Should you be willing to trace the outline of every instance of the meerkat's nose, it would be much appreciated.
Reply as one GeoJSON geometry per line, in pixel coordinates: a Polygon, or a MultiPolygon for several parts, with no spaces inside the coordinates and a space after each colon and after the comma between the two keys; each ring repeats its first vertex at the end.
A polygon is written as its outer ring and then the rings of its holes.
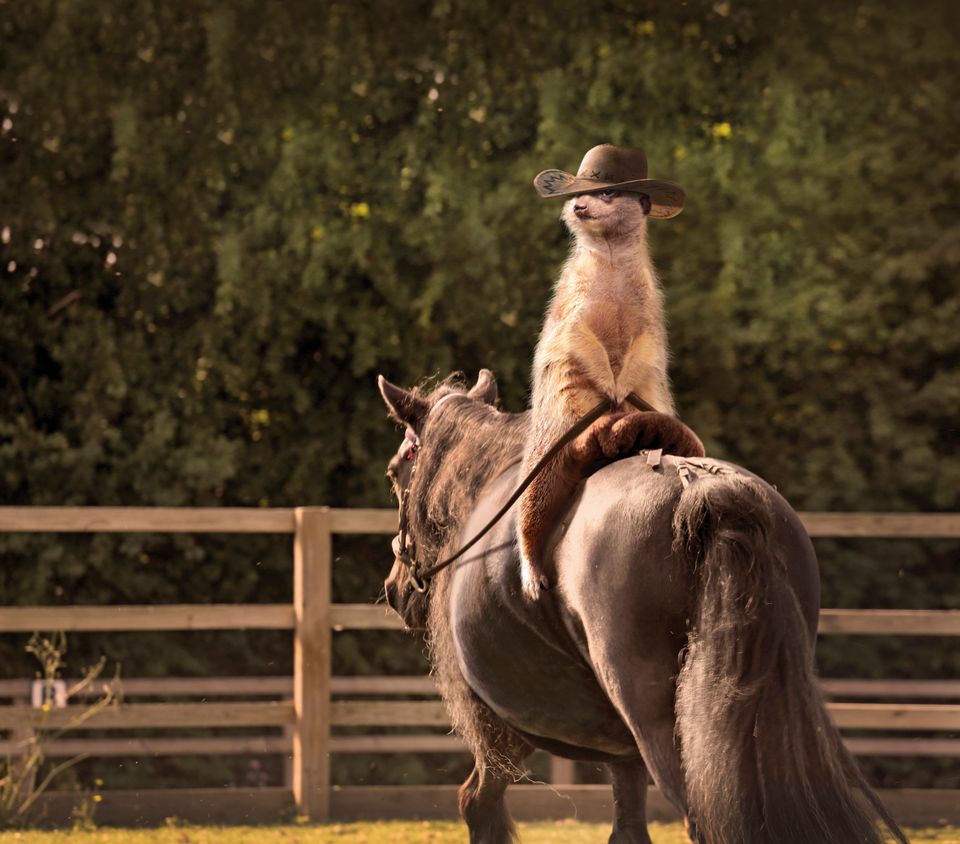
{"type": "Polygon", "coordinates": [[[574,206],[573,211],[578,217],[582,217],[586,213],[587,207],[581,200],[576,200],[574,206]]]}

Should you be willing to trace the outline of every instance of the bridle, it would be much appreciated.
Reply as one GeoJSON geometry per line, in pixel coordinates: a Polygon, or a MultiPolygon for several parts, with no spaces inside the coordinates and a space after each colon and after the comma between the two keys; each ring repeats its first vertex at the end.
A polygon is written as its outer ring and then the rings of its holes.
{"type": "MultiPolygon", "coordinates": [[[[408,569],[413,587],[417,592],[424,593],[428,590],[430,579],[457,560],[480,540],[509,510],[539,473],[555,458],[560,451],[601,416],[615,409],[617,403],[606,397],[576,421],[549,449],[521,482],[498,512],[467,542],[453,554],[422,570],[415,557],[415,546],[409,535],[409,524],[408,507],[410,487],[406,486],[400,491],[399,522],[399,531],[393,542],[396,559],[408,569]]],[[[404,454],[404,459],[412,462],[420,448],[420,439],[408,426],[404,436],[410,443],[410,447],[404,454]]],[[[631,391],[626,397],[626,401],[640,410],[656,412],[654,407],[631,391]]],[[[439,401],[431,411],[437,408],[439,401]]]]}
{"type": "MultiPolygon", "coordinates": [[[[394,540],[394,551],[397,560],[407,567],[414,587],[418,592],[426,592],[429,583],[417,572],[419,567],[415,559],[415,546],[409,536],[408,525],[408,505],[410,489],[408,485],[400,491],[399,522],[399,531],[394,540]]],[[[411,443],[404,456],[405,461],[413,461],[420,446],[419,439],[409,426],[405,431],[404,438],[411,443]]]]}

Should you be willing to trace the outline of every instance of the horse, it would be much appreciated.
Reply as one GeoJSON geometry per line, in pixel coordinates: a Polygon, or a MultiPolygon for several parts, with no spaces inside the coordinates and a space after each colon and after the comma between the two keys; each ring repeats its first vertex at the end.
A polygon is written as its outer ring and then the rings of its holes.
{"type": "Polygon", "coordinates": [[[384,584],[385,600],[411,630],[425,632],[432,669],[453,724],[473,754],[474,768],[459,790],[459,807],[473,844],[515,841],[516,829],[504,802],[506,788],[523,775],[525,758],[538,747],[565,758],[605,763],[610,773],[614,799],[612,844],[651,844],[646,819],[648,776],[684,817],[690,841],[704,844],[881,844],[880,819],[902,844],[908,841],[863,777],[828,716],[814,673],[813,654],[819,610],[819,573],[812,543],[794,510],[771,486],[751,472],[722,460],[659,460],[653,452],[611,461],[581,483],[550,540],[556,583],[535,600],[522,590],[512,510],[455,564],[427,579],[421,574],[479,532],[515,488],[528,416],[498,410],[495,376],[485,369],[471,388],[454,375],[432,388],[402,389],[379,377],[380,389],[391,417],[407,430],[386,471],[401,502],[401,536],[393,540],[395,562],[384,584]]]}

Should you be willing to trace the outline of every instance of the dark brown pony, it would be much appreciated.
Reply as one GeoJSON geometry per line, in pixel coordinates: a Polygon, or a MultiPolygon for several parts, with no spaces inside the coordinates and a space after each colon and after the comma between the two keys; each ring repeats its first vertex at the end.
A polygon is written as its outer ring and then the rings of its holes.
{"type": "MultiPolygon", "coordinates": [[[[819,604],[818,568],[811,544],[794,511],[767,483],[739,467],[708,459],[654,466],[638,456],[611,463],[584,481],[551,541],[557,581],[554,588],[534,602],[522,592],[513,515],[508,515],[469,553],[418,591],[408,564],[398,558],[385,584],[387,600],[411,628],[426,628],[432,666],[456,729],[474,753],[474,769],[460,790],[460,808],[474,842],[510,842],[516,833],[504,803],[505,788],[522,774],[524,760],[536,747],[573,759],[604,761],[612,774],[615,813],[611,843],[650,844],[644,811],[648,774],[686,818],[692,841],[710,844],[881,844],[877,818],[883,819],[900,842],[907,841],[862,777],[828,717],[814,677],[813,652],[819,604]]],[[[494,377],[485,369],[469,391],[451,378],[430,393],[379,383],[391,415],[409,431],[387,470],[399,493],[406,490],[406,513],[415,562],[421,572],[471,538],[514,490],[527,415],[498,412],[494,377]]]]}

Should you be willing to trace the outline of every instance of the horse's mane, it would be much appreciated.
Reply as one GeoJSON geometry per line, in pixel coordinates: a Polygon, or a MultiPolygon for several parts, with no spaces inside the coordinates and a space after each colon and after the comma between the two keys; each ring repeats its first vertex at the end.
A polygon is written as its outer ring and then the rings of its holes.
{"type": "MultiPolygon", "coordinates": [[[[521,458],[529,415],[500,412],[495,406],[470,397],[462,378],[455,374],[431,389],[423,385],[414,391],[416,396],[426,400],[437,410],[429,414],[422,432],[415,475],[410,488],[410,530],[415,540],[418,563],[427,566],[455,550],[461,538],[459,530],[484,487],[521,458]],[[445,401],[440,407],[436,403],[448,396],[463,396],[445,401]]],[[[516,779],[524,774],[510,765],[508,748],[526,743],[481,702],[462,677],[457,658],[448,616],[450,573],[449,567],[434,578],[429,593],[427,639],[432,669],[455,728],[470,747],[478,761],[503,770],[516,779]]]]}
{"type": "Polygon", "coordinates": [[[484,487],[522,456],[528,414],[503,413],[494,406],[470,397],[460,374],[449,377],[432,389],[422,386],[414,389],[414,395],[428,401],[432,409],[420,434],[421,448],[417,456],[416,472],[410,488],[410,529],[417,542],[417,556],[421,566],[429,566],[438,559],[446,544],[459,538],[459,528],[484,487]]]}

